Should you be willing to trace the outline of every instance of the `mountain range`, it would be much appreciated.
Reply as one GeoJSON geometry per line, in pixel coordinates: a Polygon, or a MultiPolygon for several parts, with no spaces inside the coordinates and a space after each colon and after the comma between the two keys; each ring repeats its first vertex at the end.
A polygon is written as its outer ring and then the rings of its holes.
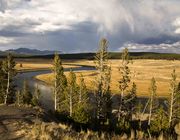
{"type": "Polygon", "coordinates": [[[23,55],[48,55],[56,53],[60,53],[60,51],[43,50],[33,49],[25,48],[20,48],[16,49],[10,49],[5,51],[4,53],[9,53],[23,55]]]}

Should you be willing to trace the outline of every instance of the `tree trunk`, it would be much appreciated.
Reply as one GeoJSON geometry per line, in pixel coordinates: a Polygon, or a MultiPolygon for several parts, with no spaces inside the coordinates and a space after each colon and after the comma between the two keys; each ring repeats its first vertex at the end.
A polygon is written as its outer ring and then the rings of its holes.
{"type": "Polygon", "coordinates": [[[83,102],[82,101],[82,87],[80,85],[79,97],[79,103],[83,102]]]}
{"type": "Polygon", "coordinates": [[[17,97],[17,103],[19,107],[20,105],[20,91],[18,91],[17,94],[18,94],[17,97]]]}
{"type": "Polygon", "coordinates": [[[150,110],[149,114],[148,125],[150,125],[151,121],[152,111],[153,101],[152,96],[151,94],[150,104],[150,108],[149,112],[150,110]]]}
{"type": "MultiPolygon", "coordinates": [[[[99,120],[100,119],[101,109],[101,102],[99,96],[100,95],[96,95],[98,96],[97,101],[97,119],[99,120]]],[[[98,92],[98,94],[99,94],[99,93],[98,92]]]]}
{"type": "Polygon", "coordinates": [[[55,102],[54,103],[54,108],[56,112],[57,108],[57,77],[56,75],[55,83],[54,94],[54,98],[55,102]]]}
{"type": "Polygon", "coordinates": [[[120,97],[120,101],[118,113],[118,118],[119,120],[121,115],[122,109],[122,103],[124,95],[124,91],[122,91],[120,97]]]}
{"type": "Polygon", "coordinates": [[[70,107],[69,110],[70,108],[70,117],[72,117],[72,89],[71,87],[70,95],[69,99],[70,99],[69,103],[70,107]]]}
{"type": "Polygon", "coordinates": [[[173,103],[174,97],[174,93],[172,91],[171,97],[170,106],[169,119],[169,126],[171,126],[172,117],[173,113],[173,103]]]}
{"type": "MultiPolygon", "coordinates": [[[[7,84],[6,94],[5,97],[4,104],[7,104],[7,100],[9,92],[10,80],[10,74],[8,70],[8,77],[7,81],[8,79],[7,84]]],[[[8,61],[8,65],[9,67],[9,63],[8,61]]]]}

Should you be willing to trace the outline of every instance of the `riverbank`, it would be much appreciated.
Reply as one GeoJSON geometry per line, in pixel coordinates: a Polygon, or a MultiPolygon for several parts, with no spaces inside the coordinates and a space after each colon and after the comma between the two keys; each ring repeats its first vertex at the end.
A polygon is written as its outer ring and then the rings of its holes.
{"type": "MultiPolygon", "coordinates": [[[[50,70],[42,70],[36,71],[38,70],[32,70],[34,71],[29,71],[18,73],[16,77],[15,78],[15,84],[17,85],[17,89],[20,90],[24,87],[23,86],[24,81],[27,81],[30,89],[33,94],[38,85],[38,87],[41,93],[41,98],[42,108],[46,109],[47,110],[53,110],[54,105],[53,98],[53,90],[52,86],[48,85],[44,82],[35,78],[38,75],[47,74],[53,72],[50,70]]],[[[94,67],[82,67],[74,65],[74,67],[69,67],[64,68],[64,71],[70,71],[71,68],[75,71],[91,70],[93,69],[94,71],[94,67]]]]}

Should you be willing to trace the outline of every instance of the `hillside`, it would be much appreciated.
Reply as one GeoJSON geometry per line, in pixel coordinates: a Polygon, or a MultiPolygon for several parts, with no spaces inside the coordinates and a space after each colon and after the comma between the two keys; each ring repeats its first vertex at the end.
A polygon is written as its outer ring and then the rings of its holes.
{"type": "MultiPolygon", "coordinates": [[[[56,119],[51,115],[48,113],[43,112],[43,110],[37,108],[25,107],[9,106],[1,105],[0,108],[0,139],[3,140],[43,140],[60,140],[58,139],[71,140],[77,139],[86,140],[104,140],[109,139],[109,135],[107,133],[103,133],[101,136],[97,133],[89,130],[86,132],[87,131],[82,131],[80,132],[76,131],[70,126],[60,123],[58,123],[56,119]]],[[[121,139],[122,137],[123,136],[116,135],[112,135],[111,138],[114,139],[121,139]]]]}
{"type": "MultiPolygon", "coordinates": [[[[163,53],[144,52],[130,52],[131,59],[159,59],[176,60],[180,60],[180,54],[163,53]]],[[[61,59],[84,59],[93,60],[95,55],[95,53],[76,53],[74,54],[60,54],[61,59]]],[[[121,53],[117,52],[110,52],[109,54],[109,58],[112,59],[120,59],[121,57],[121,53]]],[[[33,56],[29,56],[26,58],[38,58],[51,59],[55,56],[53,55],[42,55],[44,56],[38,55],[34,56],[33,54],[33,56]]]]}
{"type": "MultiPolygon", "coordinates": [[[[34,58],[51,59],[54,57],[54,53],[59,53],[62,59],[82,59],[93,60],[95,55],[95,53],[74,53],[64,54],[60,54],[61,53],[59,50],[58,52],[56,51],[42,50],[42,51],[37,49],[19,48],[17,49],[12,49],[4,51],[0,51],[0,58],[4,58],[7,54],[7,53],[11,53],[15,58],[34,58]]],[[[131,59],[158,59],[175,60],[180,60],[180,54],[170,53],[164,53],[146,52],[130,52],[131,59]]],[[[109,58],[112,59],[121,59],[121,53],[119,52],[109,52],[109,58]]]]}
{"type": "Polygon", "coordinates": [[[1,140],[16,139],[22,139],[24,138],[26,134],[25,130],[31,128],[30,126],[34,124],[35,122],[40,121],[40,122],[45,121],[49,122],[54,121],[53,117],[48,114],[47,114],[41,110],[33,108],[27,107],[19,107],[11,105],[12,106],[1,105],[0,108],[0,136],[1,140]]]}
{"type": "MultiPolygon", "coordinates": [[[[130,52],[130,58],[133,59],[157,59],[174,60],[180,60],[180,54],[167,53],[163,53],[145,52],[130,52]]],[[[19,58],[42,59],[50,59],[54,58],[54,51],[45,51],[33,50],[36,51],[37,52],[32,52],[34,51],[32,50],[27,53],[20,52],[18,53],[13,51],[9,51],[15,58],[19,58]]],[[[70,54],[60,54],[61,59],[83,59],[92,60],[94,59],[95,53],[72,53],[70,54]]],[[[121,53],[117,52],[109,52],[109,59],[121,59],[121,53]]],[[[1,51],[0,54],[0,58],[5,58],[8,52],[8,51],[5,52],[1,51]]],[[[58,53],[60,53],[59,51],[58,53]]]]}

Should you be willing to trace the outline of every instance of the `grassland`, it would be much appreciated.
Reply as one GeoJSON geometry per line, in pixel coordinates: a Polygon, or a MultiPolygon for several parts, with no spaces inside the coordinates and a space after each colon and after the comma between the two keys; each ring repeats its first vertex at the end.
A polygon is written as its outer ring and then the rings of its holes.
{"type": "MultiPolygon", "coordinates": [[[[167,96],[169,92],[169,90],[171,75],[173,68],[175,68],[178,77],[177,78],[178,82],[180,82],[180,61],[176,60],[175,61],[169,60],[133,60],[131,64],[130,62],[131,77],[131,81],[136,83],[137,85],[138,96],[147,96],[149,93],[150,79],[154,76],[157,82],[157,92],[158,96],[167,96]]],[[[120,77],[118,70],[119,65],[121,64],[121,60],[110,60],[110,61],[112,68],[112,74],[111,89],[113,93],[117,93],[119,92],[118,85],[118,81],[120,77]]],[[[82,73],[85,79],[86,84],[89,90],[94,88],[93,84],[92,84],[95,79],[97,72],[95,71],[78,71],[80,72],[76,72],[77,76],[77,80],[78,79],[80,74],[82,73]]],[[[36,77],[36,78],[45,82],[49,84],[53,84],[53,74],[43,74],[45,75],[40,75],[36,77]]],[[[82,60],[80,61],[76,61],[71,64],[85,65],[89,65],[93,66],[94,65],[93,61],[82,60]]],[[[68,72],[66,72],[66,75],[68,75],[68,72]]]]}
{"type": "MultiPolygon", "coordinates": [[[[52,69],[52,61],[50,60],[36,59],[37,60],[31,59],[33,60],[29,59],[24,59],[26,60],[17,60],[16,63],[15,69],[19,71],[33,71],[45,69],[52,69]]],[[[69,64],[67,60],[66,62],[63,63],[63,67],[66,68],[70,68],[77,67],[79,66],[74,65],[70,63],[69,64]]]]}

